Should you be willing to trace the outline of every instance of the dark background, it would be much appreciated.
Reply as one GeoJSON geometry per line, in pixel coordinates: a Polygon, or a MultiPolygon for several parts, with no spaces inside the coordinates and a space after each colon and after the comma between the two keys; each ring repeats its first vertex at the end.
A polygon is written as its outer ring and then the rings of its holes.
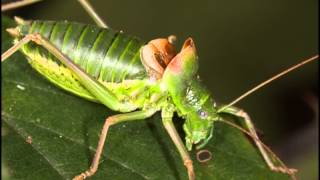
{"type": "MultiPolygon", "coordinates": [[[[192,37],[195,41],[200,61],[199,74],[219,104],[228,103],[257,84],[273,75],[302,60],[318,54],[318,1],[314,0],[301,1],[297,0],[283,0],[255,1],[251,0],[233,1],[206,0],[200,1],[171,1],[167,0],[157,1],[147,0],[127,1],[115,0],[94,0],[90,1],[110,27],[135,35],[147,41],[160,37],[166,37],[172,34],[178,36],[177,49],[180,49],[183,42],[187,37],[192,37]]],[[[262,89],[235,105],[240,107],[248,112],[262,135],[263,140],[291,167],[299,169],[298,179],[318,179],[318,62],[313,62],[262,89]]],[[[17,15],[27,19],[58,20],[68,20],[94,24],[77,1],[46,1],[4,13],[6,15],[17,15]]]]}

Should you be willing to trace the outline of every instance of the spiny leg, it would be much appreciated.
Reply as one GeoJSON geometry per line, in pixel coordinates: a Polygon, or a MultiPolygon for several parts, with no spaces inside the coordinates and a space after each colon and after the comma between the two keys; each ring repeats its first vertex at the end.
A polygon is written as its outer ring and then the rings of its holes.
{"type": "Polygon", "coordinates": [[[15,44],[9,49],[1,55],[1,62],[5,62],[3,61],[5,60],[18,50],[24,45],[31,41],[31,38],[28,36],[25,37],[15,44]]]}
{"type": "Polygon", "coordinates": [[[295,169],[290,169],[282,162],[280,158],[278,158],[272,150],[266,145],[258,139],[255,137],[249,132],[243,128],[230,121],[225,120],[221,119],[217,120],[220,122],[222,122],[235,128],[239,130],[249,136],[253,139],[257,141],[260,141],[261,145],[264,147],[267,152],[271,154],[272,158],[273,158],[280,163],[280,165],[284,168],[282,169],[286,169],[286,173],[294,180],[296,180],[295,173],[298,171],[295,169]]]}
{"type": "Polygon", "coordinates": [[[285,167],[277,166],[276,167],[265,149],[265,147],[262,143],[257,134],[251,119],[247,113],[242,110],[237,109],[232,107],[229,107],[220,112],[222,113],[225,113],[230,115],[243,118],[246,126],[249,131],[251,136],[259,150],[264,159],[268,166],[272,171],[285,173],[290,175],[295,173],[298,170],[294,169],[289,169],[285,167]]]}
{"type": "Polygon", "coordinates": [[[123,114],[115,115],[107,118],[101,131],[101,132],[97,148],[94,158],[91,165],[89,169],[79,175],[75,176],[72,180],[81,180],[93,175],[97,170],[98,168],[100,158],[102,153],[106,138],[109,127],[118,123],[127,121],[138,120],[142,120],[147,118],[153,115],[157,110],[155,109],[148,109],[150,110],[139,111],[123,114]]]}
{"type": "Polygon", "coordinates": [[[70,59],[65,55],[55,46],[49,41],[45,38],[39,34],[35,33],[33,34],[28,34],[20,41],[4,53],[2,54],[1,58],[2,62],[25,44],[32,41],[42,46],[46,49],[73,72],[78,78],[82,85],[103,104],[115,111],[128,112],[135,110],[136,108],[134,105],[128,102],[119,102],[118,98],[110,90],[105,87],[98,81],[90,76],[80,68],[70,59]]]}
{"type": "Polygon", "coordinates": [[[87,12],[91,18],[95,21],[97,25],[104,28],[108,28],[107,24],[103,21],[101,17],[97,14],[95,10],[87,0],[78,0],[79,2],[87,12]]]}
{"type": "Polygon", "coordinates": [[[170,137],[174,143],[179,152],[182,159],[188,171],[188,174],[189,180],[195,180],[195,175],[193,167],[193,163],[186,148],[179,135],[172,121],[173,113],[172,111],[168,111],[167,109],[163,109],[162,112],[162,122],[164,126],[170,137]]]}

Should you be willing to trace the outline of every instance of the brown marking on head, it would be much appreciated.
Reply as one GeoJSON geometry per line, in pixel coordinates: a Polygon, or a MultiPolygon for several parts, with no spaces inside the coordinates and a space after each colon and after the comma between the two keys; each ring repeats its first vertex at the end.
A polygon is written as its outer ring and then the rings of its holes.
{"type": "Polygon", "coordinates": [[[196,51],[196,50],[194,42],[192,38],[190,37],[186,39],[184,43],[181,51],[187,48],[191,48],[195,53],[196,51]]]}
{"type": "Polygon", "coordinates": [[[186,62],[186,58],[184,57],[192,56],[196,55],[196,51],[194,41],[191,39],[193,38],[188,38],[184,43],[181,50],[172,60],[166,69],[174,73],[178,74],[182,72],[185,64],[186,62]]]}
{"type": "Polygon", "coordinates": [[[164,69],[158,61],[157,58],[156,54],[158,53],[157,49],[151,44],[148,44],[144,46],[141,51],[141,59],[144,66],[146,70],[150,77],[158,79],[160,79],[163,73],[164,69]]]}
{"type": "Polygon", "coordinates": [[[174,47],[169,41],[168,39],[160,38],[161,39],[156,39],[149,42],[149,44],[153,45],[157,50],[162,57],[162,59],[166,65],[169,63],[172,58],[176,55],[176,51],[174,47]]]}
{"type": "Polygon", "coordinates": [[[141,49],[141,56],[142,62],[146,69],[150,77],[155,77],[156,79],[160,79],[165,69],[172,59],[176,54],[176,52],[174,46],[167,40],[169,39],[165,39],[159,38],[161,39],[156,39],[151,41],[141,49]]]}

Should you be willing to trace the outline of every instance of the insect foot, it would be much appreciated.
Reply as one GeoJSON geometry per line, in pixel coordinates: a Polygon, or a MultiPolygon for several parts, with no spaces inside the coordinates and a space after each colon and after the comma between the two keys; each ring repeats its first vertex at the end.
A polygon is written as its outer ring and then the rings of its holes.
{"type": "Polygon", "coordinates": [[[86,178],[86,176],[83,172],[82,174],[78,175],[73,178],[73,180],[82,180],[86,178]]]}
{"type": "Polygon", "coordinates": [[[92,176],[97,171],[97,167],[95,168],[91,168],[86,171],[83,173],[81,173],[81,174],[74,177],[73,180],[83,180],[87,178],[88,177],[92,176]]]}

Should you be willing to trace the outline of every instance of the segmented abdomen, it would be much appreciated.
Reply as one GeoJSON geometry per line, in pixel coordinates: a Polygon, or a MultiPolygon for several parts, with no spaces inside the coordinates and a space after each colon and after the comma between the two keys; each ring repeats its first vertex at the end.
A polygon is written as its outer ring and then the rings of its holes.
{"type": "MultiPolygon", "coordinates": [[[[91,25],[87,25],[78,23],[45,21],[33,21],[28,32],[29,33],[39,33],[50,41],[72,60],[77,64],[85,71],[93,77],[102,81],[115,83],[130,79],[144,79],[147,75],[145,69],[140,60],[140,48],[145,43],[135,37],[126,34],[121,32],[110,29],[106,29],[91,25]]],[[[25,46],[25,51],[29,53],[37,53],[48,58],[50,60],[52,60],[59,64],[60,63],[55,57],[42,47],[31,44],[25,46]]]]}

